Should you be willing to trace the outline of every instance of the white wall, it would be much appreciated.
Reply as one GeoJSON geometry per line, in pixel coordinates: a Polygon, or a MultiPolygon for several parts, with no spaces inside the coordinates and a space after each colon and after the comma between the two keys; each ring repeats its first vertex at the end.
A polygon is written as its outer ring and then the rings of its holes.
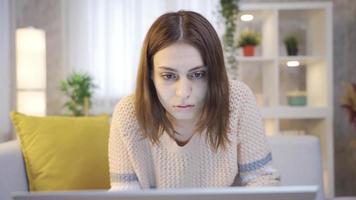
{"type": "Polygon", "coordinates": [[[12,77],[11,66],[11,58],[10,54],[11,48],[11,39],[10,32],[11,28],[10,5],[10,0],[0,0],[0,142],[8,140],[12,137],[11,134],[11,123],[9,117],[9,113],[11,109],[12,105],[11,98],[12,100],[11,86],[12,88],[11,81],[12,77]]]}

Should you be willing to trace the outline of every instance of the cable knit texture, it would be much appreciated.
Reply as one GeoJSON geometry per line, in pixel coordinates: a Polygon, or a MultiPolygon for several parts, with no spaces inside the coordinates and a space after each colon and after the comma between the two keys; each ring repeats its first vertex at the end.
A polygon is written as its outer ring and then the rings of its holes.
{"type": "Polygon", "coordinates": [[[279,184],[278,177],[275,170],[271,167],[272,155],[263,130],[262,119],[257,107],[255,98],[248,86],[241,82],[230,81],[230,118],[228,130],[228,137],[231,142],[225,150],[220,149],[216,152],[212,151],[211,147],[206,143],[205,134],[200,135],[195,134],[186,145],[180,146],[165,133],[161,136],[159,145],[154,145],[147,139],[142,139],[142,135],[135,115],[133,95],[123,98],[117,105],[113,115],[109,141],[109,153],[111,190],[120,190],[158,188],[206,187],[225,187],[233,185],[250,186],[267,186],[279,184]]]}

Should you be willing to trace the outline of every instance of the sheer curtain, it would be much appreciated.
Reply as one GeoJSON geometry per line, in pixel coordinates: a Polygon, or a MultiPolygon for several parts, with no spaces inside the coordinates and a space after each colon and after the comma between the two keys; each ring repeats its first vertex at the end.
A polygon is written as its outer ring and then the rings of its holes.
{"type": "Polygon", "coordinates": [[[89,73],[94,77],[96,85],[100,86],[96,89],[93,106],[93,113],[112,113],[114,106],[120,98],[133,92],[135,87],[136,73],[142,44],[146,33],[155,19],[162,14],[169,11],[188,10],[197,11],[206,17],[213,25],[217,30],[218,20],[218,0],[138,0],[108,0],[104,1],[98,0],[63,0],[63,24],[64,36],[63,40],[66,74],[76,71],[89,73]]]}

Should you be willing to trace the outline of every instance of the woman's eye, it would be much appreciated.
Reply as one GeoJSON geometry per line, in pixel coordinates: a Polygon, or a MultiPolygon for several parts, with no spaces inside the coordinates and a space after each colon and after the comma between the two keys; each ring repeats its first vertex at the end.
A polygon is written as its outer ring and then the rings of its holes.
{"type": "Polygon", "coordinates": [[[204,77],[205,75],[205,71],[201,71],[199,72],[195,72],[189,75],[190,78],[193,79],[200,79],[204,77]]]}
{"type": "Polygon", "coordinates": [[[178,77],[174,74],[167,73],[160,75],[164,78],[162,79],[169,80],[174,80],[178,77]]]}

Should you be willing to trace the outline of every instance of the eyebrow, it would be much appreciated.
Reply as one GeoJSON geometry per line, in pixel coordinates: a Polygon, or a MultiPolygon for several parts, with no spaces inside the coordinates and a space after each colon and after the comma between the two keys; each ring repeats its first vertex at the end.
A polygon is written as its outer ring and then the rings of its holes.
{"type": "MultiPolygon", "coordinates": [[[[170,71],[177,72],[177,70],[175,69],[164,66],[159,66],[158,68],[170,71]]],[[[207,68],[204,66],[199,66],[195,67],[189,70],[188,72],[191,72],[201,68],[207,68]]]]}

